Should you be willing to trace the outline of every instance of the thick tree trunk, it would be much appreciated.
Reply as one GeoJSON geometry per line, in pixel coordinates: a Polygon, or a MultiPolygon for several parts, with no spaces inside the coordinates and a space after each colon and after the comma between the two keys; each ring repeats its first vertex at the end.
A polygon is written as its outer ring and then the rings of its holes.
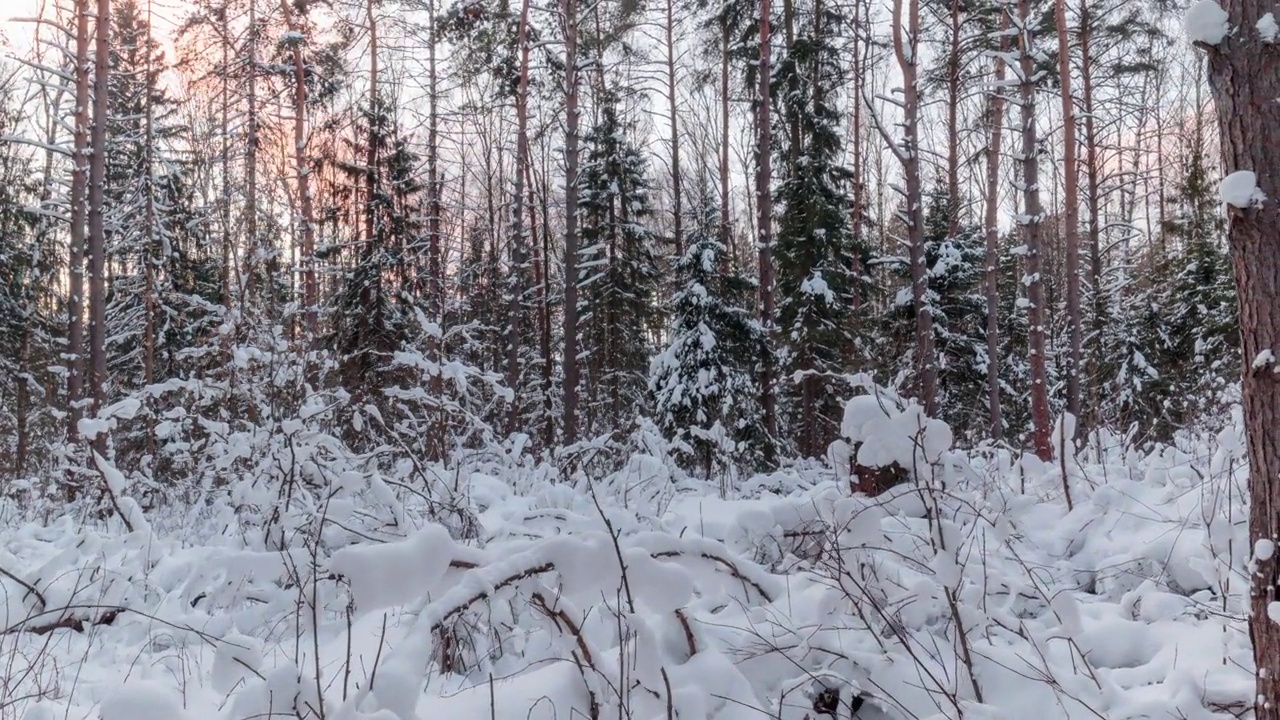
{"type": "Polygon", "coordinates": [[[579,323],[577,303],[578,277],[577,261],[578,233],[579,98],[577,0],[561,0],[566,32],[565,66],[566,124],[564,145],[565,165],[565,219],[563,341],[564,345],[563,372],[563,442],[567,445],[577,442],[578,428],[579,354],[578,341],[579,323]]]}
{"type": "Polygon", "coordinates": [[[928,279],[925,252],[923,196],[920,162],[919,123],[920,105],[918,74],[919,0],[895,0],[893,7],[893,47],[903,79],[903,128],[902,157],[905,190],[903,219],[906,225],[913,311],[915,316],[915,352],[917,395],[927,414],[936,415],[937,370],[932,313],[927,301],[928,279]],[[904,1],[907,26],[903,27],[904,1]]]}
{"type": "MultiPolygon", "coordinates": [[[[1260,363],[1256,359],[1268,357],[1280,344],[1280,201],[1280,108],[1280,50],[1262,41],[1255,30],[1256,21],[1274,8],[1263,0],[1225,0],[1231,26],[1239,29],[1209,51],[1209,81],[1216,103],[1225,172],[1250,171],[1257,173],[1257,183],[1267,200],[1246,209],[1229,209],[1229,235],[1239,301],[1243,362],[1242,397],[1250,466],[1251,513],[1249,534],[1254,548],[1261,540],[1273,543],[1280,537],[1280,371],[1274,362],[1260,363]]],[[[1280,583],[1280,554],[1262,553],[1254,557],[1249,622],[1257,670],[1255,711],[1257,720],[1280,719],[1280,624],[1269,617],[1280,583]]]]}
{"type": "MultiPolygon", "coordinates": [[[[1063,215],[1066,263],[1066,306],[1069,341],[1069,348],[1065,370],[1066,377],[1067,411],[1077,418],[1081,417],[1081,399],[1080,376],[1083,331],[1080,292],[1079,204],[1077,151],[1074,98],[1072,91],[1069,32],[1066,0],[1056,0],[1057,33],[1058,37],[1060,93],[1064,124],[1063,139],[1064,211],[1063,215]]],[[[1078,430],[1083,430],[1085,424],[1077,423],[1078,430]]]]}
{"type": "Polygon", "coordinates": [[[1018,31],[1022,151],[1023,215],[1019,218],[1025,249],[1025,280],[1028,304],[1028,334],[1033,447],[1038,457],[1047,462],[1053,455],[1047,373],[1044,282],[1041,273],[1041,223],[1043,216],[1039,190],[1035,101],[1036,91],[1034,59],[1035,48],[1031,18],[1030,0],[1019,0],[1017,7],[1018,16],[1012,19],[1018,31]]]}
{"type": "MultiPolygon", "coordinates": [[[[97,0],[94,80],[93,123],[90,140],[92,156],[89,172],[88,242],[87,246],[89,297],[89,351],[90,357],[89,388],[92,409],[95,414],[104,406],[107,377],[106,344],[106,287],[105,192],[106,148],[109,107],[109,72],[110,0],[97,0]]],[[[100,433],[94,441],[94,448],[105,457],[106,453],[106,437],[100,433]]]]}
{"type": "Polygon", "coordinates": [[[78,421],[82,416],[83,380],[85,372],[84,324],[84,259],[86,226],[90,121],[89,0],[78,0],[75,7],[76,21],[75,115],[73,166],[70,196],[68,323],[67,364],[67,438],[73,443],[79,436],[78,421]]]}
{"type": "MultiPolygon", "coordinates": [[[[989,416],[989,436],[998,441],[1003,438],[1003,424],[1001,403],[1000,368],[999,293],[998,289],[999,267],[999,184],[1005,103],[1004,86],[1006,75],[1006,61],[1000,56],[994,60],[994,87],[989,99],[990,131],[986,156],[986,190],[984,219],[985,247],[984,289],[986,302],[987,389],[989,416]]],[[[1009,48],[1008,30],[1009,20],[1007,13],[1001,16],[1000,55],[1007,55],[1009,48]]]]}
{"type": "MultiPolygon", "coordinates": [[[[760,9],[758,82],[756,112],[757,136],[757,170],[756,177],[760,321],[766,332],[772,333],[775,313],[771,181],[771,82],[771,0],[761,0],[760,9]]],[[[764,427],[769,439],[765,447],[764,463],[771,465],[775,462],[774,441],[777,436],[776,398],[772,357],[767,353],[761,358],[760,391],[764,427]]]]}

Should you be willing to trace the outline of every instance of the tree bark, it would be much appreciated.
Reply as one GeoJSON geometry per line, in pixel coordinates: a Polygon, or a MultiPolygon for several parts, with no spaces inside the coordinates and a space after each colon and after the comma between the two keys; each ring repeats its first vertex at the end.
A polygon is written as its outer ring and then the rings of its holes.
{"type": "MultiPolygon", "coordinates": [[[[756,178],[760,323],[767,333],[772,334],[775,314],[771,182],[771,148],[772,140],[770,112],[771,108],[771,4],[770,0],[760,0],[758,85],[756,112],[757,134],[757,169],[756,178]]],[[[769,438],[765,445],[764,462],[770,466],[776,461],[773,441],[777,436],[776,398],[772,357],[767,353],[761,358],[760,383],[761,406],[765,431],[769,438]]]]}
{"type": "MultiPolygon", "coordinates": [[[[1056,0],[1056,15],[1059,57],[1058,62],[1064,130],[1063,168],[1064,182],[1064,244],[1066,272],[1066,302],[1069,348],[1065,370],[1067,411],[1077,418],[1081,417],[1081,399],[1080,376],[1083,332],[1080,291],[1079,202],[1077,150],[1074,98],[1072,91],[1069,32],[1066,0],[1056,0]]],[[[1085,424],[1077,422],[1077,433],[1083,430],[1085,424]]]]}
{"type": "Polygon", "coordinates": [[[70,194],[69,263],[67,371],[67,437],[69,442],[75,442],[79,437],[78,422],[82,415],[80,403],[83,397],[84,359],[84,265],[87,201],[90,117],[89,14],[89,0],[77,0],[75,8],[76,20],[75,116],[72,178],[70,194]]]}
{"type": "Polygon", "coordinates": [[[257,48],[258,23],[256,13],[257,0],[249,0],[247,40],[248,45],[246,115],[247,138],[245,159],[246,167],[246,188],[245,220],[247,253],[247,264],[245,286],[245,295],[252,295],[264,254],[258,229],[257,152],[260,140],[257,101],[257,73],[258,69],[257,48]]]}
{"type": "MultiPolygon", "coordinates": [[[[291,41],[294,81],[294,160],[297,182],[301,244],[302,279],[308,351],[314,349],[319,335],[318,311],[319,295],[316,273],[315,244],[315,219],[310,182],[310,165],[307,153],[307,110],[308,94],[302,37],[296,37],[291,41]]],[[[303,35],[303,28],[293,15],[290,0],[281,0],[281,7],[288,29],[299,36],[303,35]]],[[[308,382],[314,386],[319,382],[318,369],[313,366],[312,359],[306,362],[308,382]]],[[[305,13],[307,0],[298,0],[299,11],[305,13]]]]}
{"type": "MultiPolygon", "coordinates": [[[[1081,98],[1084,117],[1084,133],[1086,186],[1085,201],[1088,214],[1087,225],[1087,243],[1090,260],[1090,287],[1092,292],[1090,357],[1084,367],[1092,372],[1102,361],[1103,298],[1100,217],[1101,208],[1099,143],[1094,114],[1093,72],[1091,16],[1088,5],[1090,0],[1080,0],[1081,98]]],[[[1096,427],[1101,420],[1097,401],[1089,403],[1089,422],[1081,423],[1087,427],[1096,427]]],[[[1086,397],[1094,396],[1093,383],[1086,385],[1086,397]]]]}
{"type": "Polygon", "coordinates": [[[579,389],[577,284],[578,280],[577,258],[578,232],[579,98],[577,0],[561,0],[566,36],[565,61],[566,124],[564,145],[565,167],[565,219],[563,341],[564,345],[563,372],[563,441],[567,446],[576,442],[578,433],[578,393],[579,389]]]}
{"type": "MultiPolygon", "coordinates": [[[[1263,540],[1274,542],[1280,535],[1280,374],[1274,362],[1258,363],[1280,345],[1280,202],[1280,147],[1275,140],[1280,132],[1280,53],[1274,45],[1263,43],[1254,29],[1256,21],[1273,8],[1263,0],[1225,0],[1222,4],[1237,31],[1209,50],[1209,83],[1216,102],[1224,172],[1249,171],[1257,173],[1257,183],[1267,199],[1246,209],[1229,208],[1229,237],[1238,293],[1243,361],[1242,398],[1250,468],[1250,537],[1252,546],[1263,540]]],[[[1269,606],[1277,600],[1277,587],[1280,582],[1280,554],[1254,558],[1249,623],[1256,665],[1256,719],[1280,720],[1280,624],[1270,618],[1269,606]]]]}
{"type": "MultiPolygon", "coordinates": [[[[109,55],[111,6],[109,0],[97,0],[94,79],[93,123],[90,140],[92,156],[89,172],[88,242],[87,246],[89,295],[89,351],[90,357],[89,392],[92,402],[91,408],[95,414],[104,406],[107,375],[106,348],[106,301],[105,184],[107,127],[109,119],[109,55]]],[[[94,442],[94,447],[101,456],[106,457],[106,436],[99,433],[94,442]]]]}
{"type": "MultiPolygon", "coordinates": [[[[998,56],[994,61],[994,88],[989,98],[990,130],[986,155],[986,188],[984,226],[985,235],[984,284],[986,307],[987,388],[989,417],[989,435],[995,441],[1003,438],[1003,424],[1001,403],[1000,368],[999,293],[998,289],[999,267],[999,183],[1005,102],[1004,87],[1006,76],[1006,61],[998,56]]],[[[1008,30],[1009,18],[1007,14],[1001,14],[1000,55],[1007,55],[1009,48],[1008,30]]]]}
{"type": "Polygon", "coordinates": [[[675,13],[673,0],[666,0],[666,24],[665,31],[670,127],[672,187],[673,197],[673,237],[676,256],[683,256],[682,209],[682,183],[680,162],[679,129],[677,111],[677,79],[674,37],[675,13]]]}
{"type": "Polygon", "coordinates": [[[730,256],[736,258],[737,254],[732,247],[730,212],[731,199],[729,166],[730,162],[730,147],[729,140],[731,129],[730,118],[730,32],[727,19],[722,19],[721,30],[720,103],[720,125],[719,166],[720,206],[719,239],[724,249],[721,255],[721,270],[727,274],[730,270],[730,256]]]}
{"type": "MultiPolygon", "coordinates": [[[[524,214],[525,178],[530,164],[528,128],[529,69],[530,63],[529,32],[530,0],[522,0],[517,39],[520,60],[519,75],[515,104],[517,127],[517,141],[511,215],[512,275],[517,287],[512,288],[508,309],[507,384],[519,398],[520,363],[519,358],[521,310],[524,290],[522,271],[528,261],[530,236],[526,229],[524,214]]],[[[518,401],[509,402],[507,422],[508,434],[517,432],[520,418],[518,401]]]]}
{"type": "Polygon", "coordinates": [[[947,149],[946,166],[947,170],[948,234],[953,239],[959,235],[960,229],[961,201],[960,197],[959,110],[961,99],[961,72],[963,59],[961,45],[961,0],[951,0],[950,11],[949,43],[947,61],[947,149]]]}
{"type": "Polygon", "coordinates": [[[903,79],[903,125],[902,160],[905,188],[903,219],[906,225],[913,311],[915,316],[916,378],[918,399],[928,415],[936,415],[937,366],[934,342],[933,318],[927,301],[928,287],[928,269],[926,265],[923,198],[920,159],[919,126],[920,101],[918,79],[919,0],[895,0],[893,7],[893,47],[903,79]],[[904,1],[907,26],[903,27],[904,1]]]}
{"type": "Polygon", "coordinates": [[[1025,251],[1025,282],[1028,304],[1028,334],[1033,448],[1038,457],[1045,461],[1052,460],[1051,425],[1046,362],[1045,296],[1041,268],[1041,236],[1040,227],[1043,216],[1040,198],[1035,102],[1036,90],[1034,59],[1035,49],[1031,13],[1030,0],[1019,0],[1017,7],[1018,16],[1011,19],[1019,33],[1019,77],[1021,116],[1021,153],[1023,193],[1023,215],[1019,218],[1025,251]]]}

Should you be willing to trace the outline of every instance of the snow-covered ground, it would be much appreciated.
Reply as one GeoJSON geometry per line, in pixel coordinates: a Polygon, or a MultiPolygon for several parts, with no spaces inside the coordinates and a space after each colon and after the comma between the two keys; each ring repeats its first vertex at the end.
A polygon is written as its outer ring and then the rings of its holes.
{"type": "Polygon", "coordinates": [[[784,719],[1021,718],[1229,718],[1246,716],[1253,696],[1253,670],[1246,625],[1248,546],[1243,443],[1238,420],[1216,436],[1140,453],[1104,431],[1078,453],[1050,465],[994,447],[954,450],[946,427],[892,401],[851,402],[844,430],[862,460],[908,466],[913,480],[875,499],[850,492],[848,443],[834,446],[829,464],[801,464],[738,482],[728,497],[676,470],[652,436],[636,444],[621,468],[599,471],[579,454],[577,472],[524,457],[513,447],[448,471],[449,507],[414,491],[409,472],[334,459],[332,447],[300,433],[288,444],[300,478],[286,496],[255,478],[210,485],[184,503],[138,500],[146,519],[129,532],[117,518],[39,517],[29,497],[0,505],[0,663],[0,718],[136,720],[291,717],[342,720],[784,719]]]}

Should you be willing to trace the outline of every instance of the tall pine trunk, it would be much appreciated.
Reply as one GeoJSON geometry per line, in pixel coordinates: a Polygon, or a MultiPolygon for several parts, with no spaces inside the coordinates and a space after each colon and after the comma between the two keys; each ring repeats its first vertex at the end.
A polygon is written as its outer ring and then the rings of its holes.
{"type": "MultiPolygon", "coordinates": [[[[1080,0],[1081,101],[1083,113],[1086,181],[1085,200],[1088,216],[1086,234],[1090,261],[1089,284],[1092,294],[1090,331],[1091,337],[1089,359],[1084,365],[1088,377],[1094,375],[1102,361],[1102,330],[1104,306],[1102,279],[1103,274],[1100,235],[1101,192],[1100,187],[1102,169],[1100,165],[1099,142],[1094,112],[1093,71],[1091,15],[1089,9],[1089,0],[1080,0]]],[[[1089,417],[1085,427],[1095,427],[1101,421],[1099,403],[1095,400],[1089,403],[1089,417]]],[[[1091,398],[1096,394],[1094,383],[1088,383],[1085,392],[1086,397],[1091,398]]]]}
{"type": "Polygon", "coordinates": [[[677,79],[674,34],[675,19],[674,0],[666,0],[666,23],[665,32],[667,76],[670,124],[671,162],[673,205],[673,237],[676,257],[682,256],[684,248],[682,226],[683,217],[682,204],[682,184],[680,160],[680,143],[677,110],[677,79]]]}
{"type": "MultiPolygon", "coordinates": [[[[1248,208],[1229,209],[1229,238],[1238,294],[1243,361],[1242,398],[1249,456],[1251,504],[1250,537],[1253,548],[1262,541],[1275,542],[1280,533],[1280,375],[1274,362],[1258,362],[1280,345],[1280,202],[1280,145],[1275,141],[1280,132],[1280,57],[1274,45],[1263,43],[1254,28],[1257,20],[1274,8],[1263,0],[1224,0],[1223,5],[1236,32],[1226,37],[1218,46],[1209,48],[1209,83],[1216,102],[1224,172],[1250,171],[1257,173],[1257,184],[1267,199],[1248,208]]],[[[1280,624],[1269,617],[1280,583],[1280,555],[1259,552],[1252,563],[1249,624],[1256,666],[1256,719],[1280,720],[1280,624]]]]}
{"type": "Polygon", "coordinates": [[[565,168],[565,223],[563,336],[564,347],[563,370],[563,441],[566,445],[576,443],[578,434],[579,374],[578,342],[579,324],[577,301],[578,297],[578,271],[577,267],[578,237],[579,94],[577,0],[561,0],[566,34],[565,62],[566,126],[564,144],[565,168]]]}
{"type": "MultiPolygon", "coordinates": [[[[984,271],[984,291],[986,304],[987,393],[989,417],[989,436],[998,441],[1003,438],[1003,423],[1001,402],[1000,371],[1001,364],[999,323],[1000,301],[998,285],[999,271],[999,184],[1005,103],[1004,86],[1006,75],[1006,61],[1000,56],[994,60],[994,86],[989,99],[989,113],[990,131],[986,153],[986,189],[984,223],[985,240],[984,271]]],[[[1009,52],[1009,16],[1002,13],[1000,27],[1000,52],[1002,56],[1009,52]]]]}
{"type": "MultiPolygon", "coordinates": [[[[290,0],[281,0],[281,9],[288,28],[296,35],[291,41],[291,57],[293,65],[294,85],[293,101],[294,117],[293,130],[295,171],[297,175],[298,206],[301,241],[302,278],[308,351],[314,348],[319,336],[318,310],[319,294],[316,274],[315,241],[315,219],[310,181],[310,165],[307,153],[307,113],[308,91],[306,81],[307,71],[303,54],[303,26],[293,15],[290,0]]],[[[318,373],[311,358],[306,362],[308,382],[315,386],[318,381],[318,373]]],[[[299,12],[305,12],[306,0],[298,0],[299,12]]]]}
{"type": "Polygon", "coordinates": [[[936,415],[937,369],[932,312],[928,304],[928,269],[926,265],[919,129],[920,100],[918,81],[918,41],[920,29],[919,0],[895,0],[893,7],[893,47],[903,79],[903,137],[901,153],[905,188],[903,220],[906,224],[910,270],[912,306],[915,317],[915,368],[918,399],[928,415],[936,415]],[[903,27],[904,1],[907,26],[903,27]]]}
{"type": "Polygon", "coordinates": [[[727,274],[730,270],[730,257],[737,258],[737,254],[732,245],[730,213],[730,150],[729,139],[731,130],[730,119],[730,32],[727,18],[722,18],[721,23],[720,93],[720,129],[718,166],[720,195],[719,222],[719,238],[724,250],[721,254],[721,271],[727,274]]]}
{"type": "Polygon", "coordinates": [[[69,265],[67,366],[67,438],[73,442],[79,438],[78,421],[82,415],[83,382],[85,369],[84,326],[84,266],[87,202],[90,121],[89,0],[76,0],[75,109],[72,179],[70,192],[69,265]]]}
{"type": "MultiPolygon", "coordinates": [[[[756,177],[760,322],[767,333],[772,333],[775,315],[771,180],[772,176],[771,165],[771,35],[770,0],[760,0],[758,83],[756,113],[757,135],[757,172],[756,177]]],[[[769,438],[765,445],[763,461],[769,466],[775,462],[774,442],[777,437],[777,416],[773,358],[767,351],[760,361],[760,390],[764,429],[769,438]]]]}
{"type": "Polygon", "coordinates": [[[517,39],[520,63],[515,105],[517,125],[516,154],[514,165],[514,184],[511,209],[511,274],[514,281],[508,304],[507,371],[507,383],[517,398],[508,404],[507,433],[514,433],[519,429],[520,413],[519,399],[521,324],[524,291],[524,267],[528,264],[530,235],[526,230],[524,210],[525,179],[530,161],[528,127],[529,67],[530,63],[529,30],[531,0],[522,0],[517,39]]]}
{"type": "Polygon", "coordinates": [[[1041,223],[1043,215],[1039,190],[1038,148],[1035,103],[1036,91],[1035,50],[1030,0],[1019,0],[1017,7],[1018,16],[1013,21],[1019,36],[1019,66],[1021,155],[1023,192],[1023,209],[1020,221],[1025,252],[1025,281],[1028,304],[1028,339],[1031,388],[1032,440],[1036,455],[1046,461],[1052,458],[1051,427],[1047,373],[1044,282],[1041,273],[1041,223]]]}
{"type": "MultiPolygon", "coordinates": [[[[107,127],[109,120],[109,57],[111,12],[109,0],[97,0],[94,79],[93,124],[90,141],[92,156],[89,172],[89,229],[87,246],[89,295],[89,351],[90,357],[89,388],[92,409],[95,414],[104,406],[107,377],[106,342],[106,280],[105,199],[107,127]]],[[[94,440],[94,447],[100,455],[106,456],[106,436],[100,433],[94,440]]]]}
{"type": "MultiPolygon", "coordinates": [[[[1067,411],[1077,418],[1081,416],[1081,390],[1080,375],[1082,352],[1081,272],[1080,267],[1078,169],[1074,98],[1072,91],[1069,32],[1066,0],[1056,0],[1057,35],[1059,55],[1058,64],[1063,122],[1063,143],[1064,209],[1063,214],[1066,263],[1066,305],[1069,346],[1065,370],[1067,411]]],[[[1083,430],[1084,424],[1078,422],[1076,428],[1083,430]]]]}

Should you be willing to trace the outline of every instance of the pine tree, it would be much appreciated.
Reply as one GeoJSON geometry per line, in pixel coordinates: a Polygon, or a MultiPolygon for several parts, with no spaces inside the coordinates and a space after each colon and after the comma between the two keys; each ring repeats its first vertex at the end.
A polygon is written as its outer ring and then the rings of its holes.
{"type": "Polygon", "coordinates": [[[628,416],[644,400],[653,335],[660,321],[655,302],[659,274],[654,250],[658,238],[647,223],[652,222],[651,193],[646,157],[629,135],[635,130],[625,124],[619,114],[619,98],[610,90],[600,97],[599,122],[584,139],[587,152],[580,177],[581,248],[578,252],[578,309],[580,314],[588,403],[585,426],[600,432],[621,429],[630,424],[628,416]]]}
{"type": "Polygon", "coordinates": [[[725,272],[724,257],[727,250],[718,240],[719,210],[710,187],[704,184],[703,192],[686,217],[688,248],[674,266],[678,288],[670,303],[671,322],[666,346],[651,363],[649,382],[658,424],[668,438],[689,449],[687,461],[710,479],[716,471],[760,459],[751,455],[762,435],[755,361],[765,351],[766,336],[749,308],[755,284],[735,272],[725,272]]]}

